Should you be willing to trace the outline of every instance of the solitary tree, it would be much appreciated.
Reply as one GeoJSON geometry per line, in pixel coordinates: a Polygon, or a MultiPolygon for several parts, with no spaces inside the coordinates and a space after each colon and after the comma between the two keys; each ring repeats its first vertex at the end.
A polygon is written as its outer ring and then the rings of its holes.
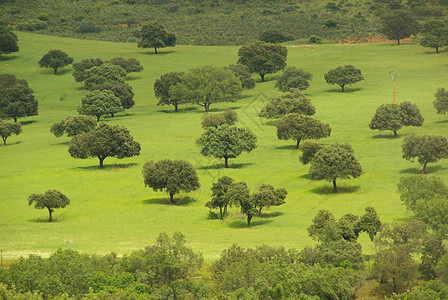
{"type": "Polygon", "coordinates": [[[316,119],[307,116],[303,116],[296,113],[291,113],[284,116],[276,122],[277,130],[277,135],[278,139],[284,140],[288,140],[292,139],[297,141],[296,148],[298,150],[300,143],[301,140],[310,139],[318,139],[330,136],[331,130],[330,126],[316,119]]]}
{"type": "Polygon", "coordinates": [[[403,158],[412,162],[417,158],[418,162],[423,165],[422,173],[426,173],[426,167],[428,163],[434,163],[443,158],[448,159],[448,141],[445,137],[441,136],[429,135],[410,135],[404,138],[402,147],[403,153],[403,158]]]}
{"type": "Polygon", "coordinates": [[[236,77],[232,71],[221,67],[205,66],[199,68],[193,69],[188,73],[181,76],[181,82],[171,86],[169,90],[169,97],[172,99],[181,99],[182,102],[189,103],[195,103],[205,108],[205,111],[208,112],[211,104],[221,102],[234,102],[239,98],[242,90],[241,81],[236,77]]]}
{"type": "Polygon", "coordinates": [[[283,69],[286,65],[287,50],[285,46],[274,44],[266,43],[262,41],[243,46],[244,47],[240,48],[238,54],[239,58],[238,62],[248,67],[251,73],[256,73],[260,75],[262,83],[264,81],[265,75],[270,73],[274,73],[279,71],[283,69]]]}
{"type": "Polygon", "coordinates": [[[140,63],[140,61],[134,58],[128,58],[128,59],[121,57],[116,57],[106,62],[122,67],[126,72],[127,73],[136,72],[140,72],[143,70],[143,66],[140,63]]]}
{"type": "Polygon", "coordinates": [[[443,47],[448,45],[448,26],[446,22],[441,20],[435,19],[431,19],[424,22],[422,30],[423,36],[419,41],[422,46],[436,49],[436,53],[439,53],[439,47],[443,47]]]}
{"type": "Polygon", "coordinates": [[[170,73],[163,74],[160,78],[155,81],[154,85],[154,89],[155,95],[159,100],[158,105],[173,105],[175,109],[177,113],[179,104],[183,103],[187,99],[183,98],[177,98],[170,92],[170,88],[175,85],[181,82],[181,77],[186,73],[182,72],[168,72],[170,73]]]}
{"type": "Polygon", "coordinates": [[[76,82],[81,82],[85,80],[87,75],[87,70],[92,69],[90,68],[97,66],[95,67],[101,66],[105,62],[99,58],[89,58],[91,59],[87,59],[80,61],[82,62],[76,62],[72,64],[74,71],[72,74],[73,75],[76,82]]]}
{"type": "Polygon", "coordinates": [[[21,125],[20,123],[10,123],[4,120],[1,120],[0,118],[0,136],[2,137],[4,145],[6,146],[6,142],[7,138],[11,136],[13,134],[18,135],[22,132],[21,125]]]}
{"type": "Polygon", "coordinates": [[[376,129],[381,131],[386,130],[390,130],[394,132],[394,136],[397,136],[397,131],[404,126],[423,126],[424,119],[418,107],[414,104],[410,102],[404,102],[399,104],[382,104],[377,110],[369,125],[370,129],[374,130],[376,129]]]}
{"type": "Polygon", "coordinates": [[[333,144],[332,145],[321,149],[316,153],[311,161],[311,166],[309,172],[311,178],[315,180],[326,180],[333,183],[333,192],[337,194],[337,188],[336,181],[338,178],[343,179],[350,179],[350,177],[357,178],[362,174],[362,169],[360,164],[353,154],[354,152],[352,148],[347,145],[333,144]]]}
{"type": "Polygon", "coordinates": [[[13,118],[16,123],[19,117],[24,117],[37,115],[38,111],[38,101],[34,98],[33,91],[28,85],[27,81],[23,79],[18,79],[15,75],[9,74],[0,74],[0,117],[7,118],[13,118]]]}
{"type": "Polygon", "coordinates": [[[312,80],[312,74],[302,69],[298,69],[295,67],[290,66],[285,68],[277,77],[277,80],[274,86],[280,90],[280,91],[285,92],[289,91],[291,89],[298,89],[301,91],[305,90],[310,86],[309,81],[312,80]]]}
{"type": "Polygon", "coordinates": [[[206,129],[210,127],[217,127],[225,124],[230,125],[234,125],[237,121],[238,123],[237,113],[234,111],[230,109],[226,109],[224,112],[216,114],[205,113],[202,120],[201,124],[204,129],[206,129]]]}
{"type": "Polygon", "coordinates": [[[8,54],[14,52],[18,52],[19,50],[18,43],[18,39],[15,33],[7,25],[1,24],[0,25],[0,55],[3,54],[8,54]]]}
{"type": "Polygon", "coordinates": [[[325,81],[329,84],[337,84],[342,88],[342,92],[344,92],[345,85],[350,85],[359,81],[364,80],[360,70],[351,65],[347,65],[343,66],[338,66],[337,68],[329,70],[328,72],[324,74],[325,81]]]}
{"type": "Polygon", "coordinates": [[[46,208],[49,213],[49,218],[48,222],[52,222],[52,214],[54,211],[54,209],[63,208],[70,204],[68,197],[59,191],[50,189],[43,194],[31,194],[28,198],[28,202],[31,206],[34,202],[34,207],[37,209],[42,209],[46,208]]]}
{"type": "Polygon", "coordinates": [[[220,209],[220,219],[223,220],[227,215],[227,208],[229,205],[229,197],[226,197],[226,194],[230,186],[234,181],[233,179],[227,176],[222,176],[224,177],[218,178],[217,182],[212,184],[212,189],[211,187],[212,195],[211,200],[206,203],[206,207],[211,209],[218,208],[220,209]]]}
{"type": "Polygon", "coordinates": [[[109,81],[101,84],[95,85],[91,88],[92,91],[95,90],[103,91],[106,90],[112,91],[115,96],[120,100],[121,105],[124,109],[128,109],[132,108],[135,104],[134,99],[133,101],[134,94],[130,85],[124,82],[109,81]]]}
{"type": "Polygon", "coordinates": [[[97,157],[99,160],[99,167],[103,169],[103,162],[106,157],[115,157],[119,159],[140,155],[140,144],[134,141],[127,128],[119,126],[111,126],[102,121],[97,127],[86,133],[73,136],[69,144],[68,151],[73,158],[85,159],[93,157],[97,157]]]}
{"type": "Polygon", "coordinates": [[[176,36],[172,33],[168,33],[163,26],[154,22],[144,25],[141,30],[140,33],[141,38],[137,45],[138,47],[143,48],[154,48],[156,54],[158,53],[157,48],[171,47],[175,46],[176,40],[176,36]]]}
{"type": "Polygon", "coordinates": [[[238,157],[243,152],[250,152],[257,147],[256,143],[257,141],[256,137],[253,133],[246,129],[224,124],[218,127],[210,127],[197,139],[196,144],[201,148],[200,153],[205,156],[210,156],[221,159],[224,158],[225,162],[225,167],[228,168],[228,159],[238,157]]]}
{"type": "Polygon", "coordinates": [[[396,40],[398,45],[400,45],[400,39],[407,38],[414,34],[418,33],[418,24],[411,13],[407,11],[401,10],[392,10],[391,12],[383,17],[380,32],[384,34],[389,40],[396,40]]]}
{"type": "Polygon", "coordinates": [[[126,75],[126,71],[122,67],[108,63],[105,63],[99,66],[95,66],[85,71],[85,75],[84,84],[86,88],[90,88],[96,85],[102,84],[106,82],[112,81],[117,82],[125,82],[124,78],[126,75]]]}
{"type": "Polygon", "coordinates": [[[240,64],[236,64],[234,65],[230,65],[224,68],[231,70],[237,78],[239,78],[241,82],[243,90],[244,89],[251,89],[255,88],[255,80],[252,78],[250,70],[244,65],[240,64]]]}
{"type": "Polygon", "coordinates": [[[435,95],[435,99],[433,103],[436,110],[438,114],[445,114],[448,110],[448,91],[447,91],[442,87],[438,89],[435,95]]]}
{"type": "Polygon", "coordinates": [[[286,189],[282,188],[275,189],[272,185],[266,184],[262,184],[251,196],[251,202],[254,203],[258,210],[258,214],[261,218],[261,213],[263,208],[268,208],[272,206],[278,206],[284,204],[287,193],[286,189]]]}
{"type": "Polygon", "coordinates": [[[193,165],[186,161],[180,160],[175,160],[165,159],[154,163],[153,161],[145,163],[143,167],[143,175],[145,186],[151,187],[155,191],[166,191],[169,195],[171,204],[175,204],[173,196],[181,191],[186,192],[196,191],[200,186],[198,177],[195,169],[193,165]]]}
{"type": "Polygon", "coordinates": [[[283,116],[291,113],[295,113],[310,116],[315,114],[315,107],[311,104],[311,100],[302,94],[296,89],[291,89],[290,92],[279,97],[271,98],[264,108],[259,112],[259,117],[270,118],[279,118],[283,116]]]}
{"type": "Polygon", "coordinates": [[[70,64],[74,61],[72,57],[69,57],[67,53],[66,53],[61,50],[51,50],[41,58],[38,63],[40,67],[52,68],[54,70],[54,74],[57,74],[58,69],[70,64]]]}
{"type": "Polygon", "coordinates": [[[93,117],[86,116],[80,115],[82,116],[69,116],[63,120],[55,123],[51,126],[50,131],[52,133],[57,137],[61,137],[64,133],[69,137],[88,132],[97,126],[97,122],[93,117]]]}
{"type": "Polygon", "coordinates": [[[96,115],[98,123],[101,116],[107,114],[111,114],[112,118],[115,113],[122,111],[123,109],[121,106],[120,99],[116,97],[112,91],[108,90],[98,91],[100,90],[96,90],[88,93],[82,99],[82,106],[77,108],[79,113],[85,115],[96,115]]]}

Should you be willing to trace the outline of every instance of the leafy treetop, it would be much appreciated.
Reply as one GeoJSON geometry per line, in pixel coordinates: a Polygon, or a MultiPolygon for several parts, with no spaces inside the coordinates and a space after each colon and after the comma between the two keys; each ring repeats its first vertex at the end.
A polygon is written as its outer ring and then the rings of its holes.
{"type": "Polygon", "coordinates": [[[342,89],[343,93],[345,89],[345,85],[350,85],[359,81],[364,80],[360,70],[351,65],[347,65],[343,66],[338,66],[337,68],[329,70],[328,72],[324,74],[325,81],[329,84],[338,84],[342,89]]]}
{"type": "Polygon", "coordinates": [[[49,221],[47,222],[52,222],[52,214],[56,208],[63,208],[70,204],[70,200],[64,194],[57,190],[49,189],[43,194],[31,194],[28,198],[28,202],[31,206],[34,202],[34,207],[37,209],[42,209],[46,208],[49,212],[49,221]]]}
{"type": "Polygon", "coordinates": [[[0,117],[5,118],[13,118],[16,123],[19,117],[24,117],[37,115],[38,111],[38,101],[34,98],[33,91],[28,85],[27,81],[23,79],[18,79],[15,75],[9,74],[0,74],[0,117]]]}
{"type": "Polygon", "coordinates": [[[138,47],[143,48],[154,48],[156,55],[157,53],[157,48],[171,47],[175,46],[176,40],[176,36],[172,33],[168,33],[165,29],[163,25],[153,22],[143,26],[140,32],[140,36],[141,38],[137,45],[138,47]]]}
{"type": "Polygon", "coordinates": [[[38,63],[40,67],[52,68],[54,70],[54,74],[57,74],[58,69],[70,64],[74,61],[72,57],[69,57],[67,53],[66,53],[61,50],[55,49],[56,50],[51,50],[40,59],[38,63]]]}
{"type": "Polygon", "coordinates": [[[277,80],[274,86],[280,90],[280,91],[285,92],[289,91],[291,89],[297,89],[301,91],[305,90],[310,86],[309,81],[312,80],[312,74],[308,72],[297,68],[292,66],[288,66],[277,76],[277,80]]]}
{"type": "Polygon", "coordinates": [[[6,147],[6,142],[7,138],[13,134],[18,135],[22,132],[21,124],[19,123],[11,123],[4,120],[0,119],[0,135],[2,138],[4,144],[6,147]]]}
{"type": "Polygon", "coordinates": [[[0,23],[0,55],[3,54],[8,54],[14,52],[18,52],[19,50],[18,43],[18,39],[16,35],[12,30],[12,29],[5,25],[0,23]]]}
{"type": "Polygon", "coordinates": [[[314,106],[311,104],[311,100],[302,94],[299,90],[295,89],[291,89],[290,92],[283,95],[275,98],[271,98],[264,108],[260,111],[259,116],[266,118],[279,118],[283,116],[291,113],[295,113],[309,116],[314,115],[316,111],[314,106]]]}
{"type": "Polygon", "coordinates": [[[441,159],[448,159],[448,142],[447,138],[443,136],[427,135],[417,135],[413,134],[404,138],[402,147],[404,159],[412,161],[417,158],[418,162],[423,165],[422,173],[426,173],[426,167],[428,163],[436,162],[441,159]]]}
{"type": "Polygon", "coordinates": [[[55,123],[51,126],[50,131],[52,133],[57,137],[61,137],[65,133],[69,137],[83,133],[85,133],[91,130],[97,126],[97,122],[93,117],[86,116],[80,115],[82,116],[69,116],[65,119],[55,123]]]}
{"type": "Polygon", "coordinates": [[[392,10],[391,12],[383,17],[380,32],[384,34],[389,40],[396,40],[398,45],[400,45],[400,39],[407,38],[414,34],[417,34],[419,27],[417,22],[411,13],[411,12],[403,10],[392,10]]]}

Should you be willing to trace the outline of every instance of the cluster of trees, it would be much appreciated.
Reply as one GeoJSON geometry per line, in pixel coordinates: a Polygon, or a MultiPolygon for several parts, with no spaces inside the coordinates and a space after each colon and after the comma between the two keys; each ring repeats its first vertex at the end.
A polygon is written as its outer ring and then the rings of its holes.
{"type": "Polygon", "coordinates": [[[34,97],[33,90],[28,85],[26,80],[17,78],[14,74],[0,74],[0,118],[5,118],[3,119],[12,118],[16,122],[19,117],[24,117],[37,115],[38,111],[38,101],[34,97]]]}
{"type": "Polygon", "coordinates": [[[251,194],[247,185],[245,182],[236,182],[231,177],[225,176],[217,179],[217,182],[213,184],[211,189],[212,193],[211,200],[205,204],[207,208],[214,209],[219,208],[220,212],[220,219],[223,220],[228,216],[228,207],[241,207],[241,212],[247,216],[247,227],[250,227],[252,218],[257,215],[261,217],[261,213],[263,208],[267,209],[273,206],[278,206],[284,204],[287,193],[286,189],[282,188],[275,189],[272,185],[266,184],[262,184],[256,191],[251,194]]]}

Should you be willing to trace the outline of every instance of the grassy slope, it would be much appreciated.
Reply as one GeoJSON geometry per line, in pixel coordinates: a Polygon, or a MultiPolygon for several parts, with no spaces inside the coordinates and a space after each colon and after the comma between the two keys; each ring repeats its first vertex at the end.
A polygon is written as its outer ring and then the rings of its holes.
{"type": "MultiPolygon", "coordinates": [[[[158,55],[142,51],[131,44],[116,44],[107,42],[87,41],[20,33],[20,53],[0,57],[0,70],[27,79],[39,102],[39,116],[24,119],[23,134],[9,138],[7,147],[0,147],[0,248],[5,258],[34,253],[46,254],[66,246],[65,241],[71,241],[73,250],[95,253],[115,252],[122,254],[152,243],[160,232],[183,231],[190,246],[203,252],[207,259],[215,258],[225,248],[234,243],[249,247],[264,243],[276,246],[301,248],[312,243],[305,230],[319,209],[327,209],[339,216],[348,213],[362,214],[365,206],[375,206],[383,221],[390,222],[409,217],[396,194],[396,185],[400,176],[416,173],[419,165],[401,159],[401,145],[403,136],[413,132],[424,134],[447,134],[448,117],[435,114],[432,104],[434,91],[446,82],[446,52],[438,55],[411,43],[399,46],[384,44],[297,46],[289,47],[288,64],[301,67],[313,73],[314,79],[307,93],[317,108],[316,117],[332,125],[332,136],[321,143],[350,142],[366,173],[359,179],[339,182],[345,192],[336,195],[329,193],[331,184],[321,181],[312,181],[307,178],[308,167],[298,163],[298,152],[293,149],[294,141],[277,141],[275,127],[264,124],[256,115],[268,98],[280,94],[274,88],[274,80],[257,84],[256,89],[244,93],[245,99],[231,104],[213,105],[211,110],[218,111],[225,107],[236,108],[242,124],[254,131],[258,137],[259,147],[254,152],[229,161],[235,168],[224,170],[220,161],[202,157],[194,141],[201,133],[200,122],[203,108],[192,106],[174,115],[171,107],[157,107],[152,88],[154,80],[167,71],[183,71],[206,64],[224,65],[236,62],[238,47],[202,47],[178,46],[158,55]],[[71,68],[63,68],[59,76],[52,75],[52,70],[39,68],[37,62],[48,50],[55,48],[65,50],[77,61],[92,57],[111,58],[117,56],[138,58],[145,67],[143,72],[129,76],[129,83],[134,87],[136,107],[106,122],[127,126],[142,146],[141,156],[120,160],[109,158],[105,160],[106,169],[98,170],[96,159],[80,160],[71,158],[67,151],[68,138],[56,138],[48,131],[51,124],[75,112],[84,91],[82,84],[74,82],[71,68]],[[265,212],[269,217],[254,219],[252,229],[244,229],[245,219],[236,209],[231,209],[231,215],[227,221],[208,220],[205,205],[209,198],[211,183],[224,174],[246,182],[254,189],[263,182],[286,188],[289,192],[285,205],[265,212]],[[165,204],[166,194],[154,192],[143,185],[141,171],[144,162],[163,158],[188,159],[198,170],[202,186],[200,190],[189,195],[194,200],[187,205],[171,206],[165,204]],[[399,139],[391,139],[391,133],[372,131],[367,126],[380,103],[392,102],[392,82],[387,73],[393,70],[400,72],[397,82],[397,101],[410,100],[418,104],[425,118],[424,127],[401,129],[399,139]],[[72,200],[71,205],[53,214],[59,222],[46,224],[47,212],[29,208],[26,198],[32,193],[41,193],[50,188],[60,189],[72,200]],[[326,85],[322,75],[329,69],[342,64],[352,64],[361,69],[366,80],[347,89],[347,93],[341,94],[337,87],[326,85]]],[[[443,177],[448,175],[448,160],[429,165],[429,172],[443,177]]],[[[363,235],[364,251],[373,252],[370,241],[363,235]]]]}

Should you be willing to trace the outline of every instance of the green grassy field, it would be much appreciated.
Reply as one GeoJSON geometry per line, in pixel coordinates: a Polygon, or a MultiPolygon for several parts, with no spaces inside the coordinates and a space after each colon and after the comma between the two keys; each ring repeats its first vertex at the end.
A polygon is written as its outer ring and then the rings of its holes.
{"type": "MultiPolygon", "coordinates": [[[[269,75],[265,83],[257,82],[255,90],[246,91],[241,101],[210,106],[213,112],[229,107],[237,110],[241,125],[250,129],[258,136],[258,149],[230,161],[231,169],[222,169],[223,161],[202,157],[195,143],[202,131],[200,124],[203,108],[193,105],[181,107],[180,113],[172,113],[172,107],[157,107],[152,87],[155,79],[168,71],[183,71],[206,64],[222,66],[236,62],[238,47],[204,47],[180,46],[163,50],[157,55],[138,49],[136,45],[60,38],[19,32],[20,52],[0,57],[0,72],[14,74],[27,80],[39,101],[39,116],[21,119],[23,134],[8,139],[8,145],[0,148],[0,247],[6,259],[35,253],[45,255],[67,246],[66,241],[71,241],[71,249],[91,253],[113,252],[124,254],[154,242],[159,233],[180,231],[186,235],[188,245],[204,254],[207,261],[218,257],[222,250],[236,243],[247,248],[262,244],[299,248],[313,243],[306,230],[319,209],[329,209],[338,217],[347,213],[362,214],[366,205],[374,206],[383,222],[399,221],[409,217],[396,192],[396,185],[400,177],[419,172],[420,165],[403,160],[401,156],[402,138],[411,133],[448,135],[448,117],[436,114],[432,103],[436,89],[447,82],[447,53],[436,54],[415,44],[394,45],[379,44],[288,46],[288,65],[301,67],[314,75],[311,86],[306,92],[318,110],[315,117],[331,125],[333,135],[320,143],[350,142],[365,172],[359,179],[339,181],[341,192],[332,195],[330,182],[310,180],[307,176],[309,166],[302,166],[298,160],[299,152],[294,149],[294,141],[277,140],[275,127],[258,118],[257,114],[269,97],[281,95],[274,87],[274,75],[269,75]],[[97,159],[80,160],[71,158],[67,150],[68,137],[56,138],[48,131],[51,125],[69,115],[74,115],[82,97],[86,92],[82,84],[74,81],[71,67],[62,68],[59,75],[52,75],[53,70],[39,68],[37,62],[49,49],[61,49],[78,61],[89,58],[135,57],[146,68],[140,73],[132,73],[127,79],[134,88],[136,107],[105,121],[126,126],[142,147],[141,156],[121,160],[106,158],[104,170],[97,169],[97,159]],[[285,205],[266,211],[265,217],[253,219],[253,228],[245,229],[245,219],[236,207],[230,210],[230,217],[224,221],[207,219],[208,210],[204,205],[209,200],[211,183],[225,174],[239,181],[246,181],[252,190],[264,182],[289,191],[285,205]],[[197,169],[202,187],[198,191],[177,197],[191,197],[178,206],[168,205],[167,195],[144,187],[141,171],[144,162],[165,158],[189,160],[197,169]],[[394,139],[391,132],[372,131],[367,126],[379,104],[392,102],[392,80],[387,74],[393,70],[401,73],[397,80],[397,102],[408,100],[418,104],[426,121],[421,128],[406,127],[399,131],[399,137],[394,139]],[[59,189],[72,200],[69,206],[54,213],[55,223],[47,223],[48,212],[28,206],[27,198],[30,193],[42,193],[50,188],[59,189]],[[348,88],[346,93],[339,92],[339,87],[326,85],[322,75],[330,69],[342,64],[351,64],[362,70],[365,80],[348,88]]],[[[428,172],[443,178],[448,175],[448,160],[429,165],[428,172]]],[[[366,236],[361,237],[365,253],[372,253],[374,248],[366,236]]]]}

